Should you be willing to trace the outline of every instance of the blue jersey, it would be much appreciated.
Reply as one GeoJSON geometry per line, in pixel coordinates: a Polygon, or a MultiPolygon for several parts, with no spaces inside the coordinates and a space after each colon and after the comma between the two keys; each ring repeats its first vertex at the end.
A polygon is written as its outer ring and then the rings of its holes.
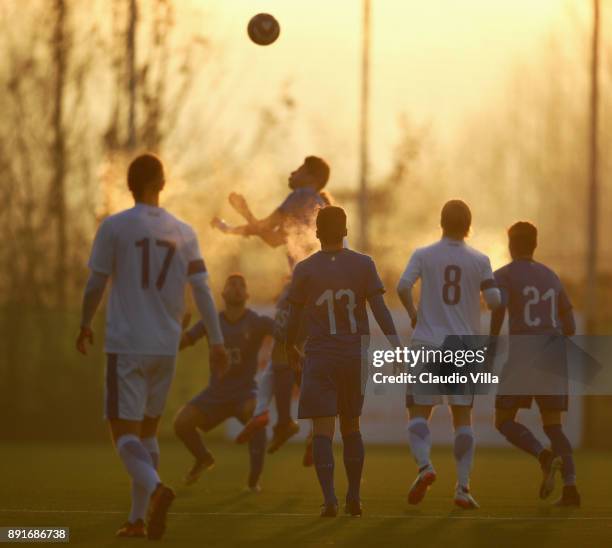
{"type": "MultiPolygon", "coordinates": [[[[229,368],[225,375],[220,378],[212,371],[209,384],[205,391],[208,397],[217,401],[238,401],[250,398],[255,395],[256,387],[255,377],[258,365],[257,360],[259,351],[265,337],[272,335],[274,322],[271,318],[259,315],[250,309],[246,309],[245,313],[238,321],[230,322],[222,311],[219,315],[221,327],[229,360],[229,368]]],[[[205,329],[201,320],[188,332],[193,341],[205,334],[205,329]]]]}
{"type": "Polygon", "coordinates": [[[277,209],[283,215],[282,229],[286,237],[288,262],[291,268],[300,260],[308,256],[316,250],[318,243],[316,239],[316,216],[319,209],[328,204],[319,192],[309,187],[294,189],[277,209]]]}
{"type": "Polygon", "coordinates": [[[532,260],[515,260],[493,273],[502,295],[502,304],[508,309],[510,334],[556,334],[562,332],[562,319],[571,314],[572,306],[559,278],[553,271],[544,265],[532,260]]]}
{"type": "Polygon", "coordinates": [[[289,292],[289,300],[293,303],[304,306],[306,341],[305,352],[310,353],[323,353],[341,355],[359,355],[361,348],[361,337],[369,335],[369,328],[366,304],[368,297],[378,293],[384,293],[384,287],[371,257],[346,249],[335,251],[319,251],[296,265],[289,292]]]}

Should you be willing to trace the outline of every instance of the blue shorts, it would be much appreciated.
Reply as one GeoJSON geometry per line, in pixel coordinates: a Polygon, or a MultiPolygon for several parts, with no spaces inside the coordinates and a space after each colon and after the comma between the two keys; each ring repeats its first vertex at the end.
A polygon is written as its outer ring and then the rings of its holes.
{"type": "Polygon", "coordinates": [[[194,397],[188,404],[195,407],[202,414],[202,419],[199,427],[205,432],[214,428],[229,418],[235,418],[244,425],[251,418],[255,405],[255,398],[249,397],[229,400],[219,399],[215,398],[209,389],[205,389],[194,397]]]}
{"type": "Polygon", "coordinates": [[[361,415],[364,400],[365,384],[365,377],[362,383],[361,357],[340,357],[323,354],[306,353],[302,376],[298,413],[298,418],[334,417],[338,415],[345,417],[357,417],[361,415]]]}
{"type": "Polygon", "coordinates": [[[531,408],[534,398],[541,411],[545,410],[568,411],[568,395],[542,395],[538,396],[524,395],[496,395],[495,405],[496,409],[527,409],[531,408]]]}

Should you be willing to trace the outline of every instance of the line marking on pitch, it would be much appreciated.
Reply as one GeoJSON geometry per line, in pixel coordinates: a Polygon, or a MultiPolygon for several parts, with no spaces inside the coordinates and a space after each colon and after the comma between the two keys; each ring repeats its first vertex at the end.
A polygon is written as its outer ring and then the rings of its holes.
{"type": "MultiPolygon", "coordinates": [[[[407,514],[401,515],[366,515],[359,519],[403,519],[407,520],[424,519],[440,519],[486,521],[612,521],[612,516],[492,516],[474,515],[430,514],[411,515],[407,514]]],[[[319,518],[316,513],[288,513],[280,512],[276,513],[262,512],[171,512],[168,514],[177,517],[262,517],[269,518],[286,517],[309,518],[319,518]]],[[[87,514],[120,515],[125,514],[125,511],[102,510],[56,510],[34,509],[0,509],[0,513],[45,514],[87,514]]],[[[339,517],[350,517],[340,515],[339,517]]]]}

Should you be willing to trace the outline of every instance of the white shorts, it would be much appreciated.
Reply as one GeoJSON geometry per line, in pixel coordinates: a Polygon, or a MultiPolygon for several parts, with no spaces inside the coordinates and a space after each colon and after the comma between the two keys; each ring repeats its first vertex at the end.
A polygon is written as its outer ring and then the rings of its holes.
{"type": "MultiPolygon", "coordinates": [[[[472,407],[474,403],[474,396],[470,387],[466,385],[456,388],[459,393],[449,394],[435,394],[435,384],[432,388],[426,388],[421,385],[416,385],[406,384],[406,408],[416,405],[423,406],[432,406],[440,405],[445,403],[450,406],[459,406],[472,407]],[[425,393],[419,393],[419,388],[425,393]]],[[[429,366],[422,362],[418,362],[410,371],[418,377],[420,373],[429,371],[429,366]]],[[[438,347],[417,341],[412,341],[411,348],[438,349],[438,347]]]]}
{"type": "Polygon", "coordinates": [[[161,416],[174,375],[176,356],[164,356],[129,354],[107,354],[107,361],[105,385],[105,419],[120,419],[140,421],[147,417],[155,418],[161,416]]]}

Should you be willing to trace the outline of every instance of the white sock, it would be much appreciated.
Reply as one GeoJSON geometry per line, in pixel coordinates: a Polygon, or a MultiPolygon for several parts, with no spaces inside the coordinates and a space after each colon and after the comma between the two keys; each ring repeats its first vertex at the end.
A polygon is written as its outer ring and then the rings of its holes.
{"type": "Polygon", "coordinates": [[[153,467],[157,470],[159,467],[160,450],[158,441],[156,437],[150,437],[146,438],[141,438],[141,443],[149,453],[151,457],[153,463],[153,467]]]}
{"type": "Polygon", "coordinates": [[[455,430],[454,449],[454,454],[456,462],[457,474],[457,481],[459,486],[468,488],[469,484],[469,479],[474,457],[475,445],[474,435],[471,426],[460,426],[455,430]]]}
{"type": "Polygon", "coordinates": [[[142,443],[139,437],[132,434],[128,434],[120,437],[116,443],[117,451],[126,469],[136,484],[144,489],[149,497],[161,481],[153,465],[153,462],[149,453],[142,443]]]}
{"type": "Polygon", "coordinates": [[[410,448],[419,468],[419,469],[430,464],[431,437],[428,422],[424,417],[417,417],[410,420],[407,427],[408,437],[410,448]]]}
{"type": "MultiPolygon", "coordinates": [[[[146,489],[138,484],[134,481],[132,481],[132,505],[128,520],[133,523],[139,519],[144,521],[148,507],[150,496],[146,489]]],[[[142,438],[141,441],[142,445],[147,449],[152,460],[153,466],[157,471],[159,463],[159,452],[160,454],[157,438],[153,437],[148,438],[142,438]]]]}
{"type": "Polygon", "coordinates": [[[268,410],[274,391],[274,373],[271,362],[266,367],[258,384],[256,405],[253,416],[257,416],[262,414],[268,410]]]}

